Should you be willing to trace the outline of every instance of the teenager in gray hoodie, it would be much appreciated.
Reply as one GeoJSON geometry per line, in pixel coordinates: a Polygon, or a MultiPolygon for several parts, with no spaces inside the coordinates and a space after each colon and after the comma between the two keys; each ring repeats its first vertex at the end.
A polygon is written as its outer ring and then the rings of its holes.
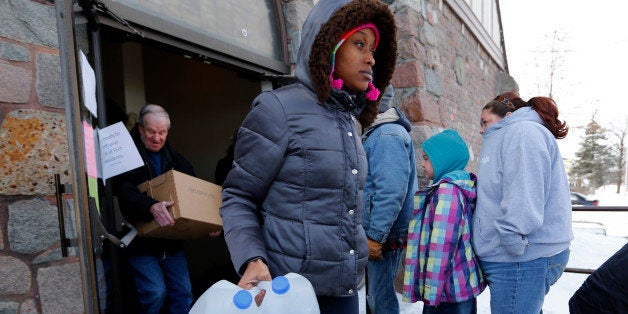
{"type": "Polygon", "coordinates": [[[558,110],[554,100],[546,97],[535,97],[525,102],[517,94],[510,92],[498,96],[493,102],[513,103],[516,110],[485,129],[482,135],[483,141],[478,174],[478,188],[477,205],[473,220],[473,244],[490,287],[492,313],[541,313],[544,297],[565,269],[569,256],[570,242],[573,238],[571,226],[571,208],[569,184],[556,139],[564,138],[569,130],[566,124],[558,119],[558,110]]]}

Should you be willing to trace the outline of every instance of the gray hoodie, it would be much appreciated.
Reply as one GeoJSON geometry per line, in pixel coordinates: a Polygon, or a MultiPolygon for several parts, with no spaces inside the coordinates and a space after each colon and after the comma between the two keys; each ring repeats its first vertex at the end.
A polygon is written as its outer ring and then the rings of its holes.
{"type": "Polygon", "coordinates": [[[492,262],[523,262],[554,255],[568,249],[573,238],[571,226],[571,208],[569,184],[557,143],[550,131],[545,127],[539,115],[531,107],[523,107],[486,129],[483,139],[478,175],[478,184],[477,207],[474,213],[472,231],[474,248],[480,260],[492,262]]]}

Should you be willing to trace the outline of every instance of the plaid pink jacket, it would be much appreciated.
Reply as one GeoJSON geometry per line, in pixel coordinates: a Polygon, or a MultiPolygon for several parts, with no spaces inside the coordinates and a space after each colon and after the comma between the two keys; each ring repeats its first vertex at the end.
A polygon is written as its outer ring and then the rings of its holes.
{"type": "Polygon", "coordinates": [[[476,189],[476,176],[471,173],[467,180],[453,180],[447,177],[419,192],[415,196],[415,207],[409,227],[405,264],[403,295],[405,301],[415,302],[421,299],[426,305],[435,306],[443,302],[462,302],[478,296],[487,285],[471,243],[471,221],[472,213],[475,207],[476,189]]]}

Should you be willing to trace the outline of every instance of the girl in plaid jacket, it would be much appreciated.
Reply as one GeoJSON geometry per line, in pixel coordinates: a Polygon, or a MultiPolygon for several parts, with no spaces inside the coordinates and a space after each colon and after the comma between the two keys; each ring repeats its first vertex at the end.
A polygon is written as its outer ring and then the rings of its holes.
{"type": "Polygon", "coordinates": [[[471,243],[471,219],[476,197],[476,176],[463,170],[469,159],[468,149],[464,141],[455,130],[448,129],[429,138],[421,146],[424,150],[422,167],[427,178],[432,179],[433,184],[415,194],[415,208],[410,222],[407,248],[405,262],[404,287],[403,296],[406,301],[415,302],[420,300],[424,302],[423,313],[477,313],[476,298],[486,286],[480,266],[471,243]]]}

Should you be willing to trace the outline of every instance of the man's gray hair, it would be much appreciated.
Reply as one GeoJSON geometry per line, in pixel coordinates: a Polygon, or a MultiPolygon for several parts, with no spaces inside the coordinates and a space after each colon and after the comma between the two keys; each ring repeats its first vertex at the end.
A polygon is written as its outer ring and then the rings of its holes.
{"type": "Polygon", "coordinates": [[[162,107],[158,105],[154,104],[146,104],[140,109],[139,113],[139,117],[138,121],[140,125],[143,125],[144,121],[146,115],[151,114],[152,114],[158,117],[162,117],[167,119],[168,121],[168,130],[170,127],[170,121],[169,116],[165,109],[162,107]]]}

